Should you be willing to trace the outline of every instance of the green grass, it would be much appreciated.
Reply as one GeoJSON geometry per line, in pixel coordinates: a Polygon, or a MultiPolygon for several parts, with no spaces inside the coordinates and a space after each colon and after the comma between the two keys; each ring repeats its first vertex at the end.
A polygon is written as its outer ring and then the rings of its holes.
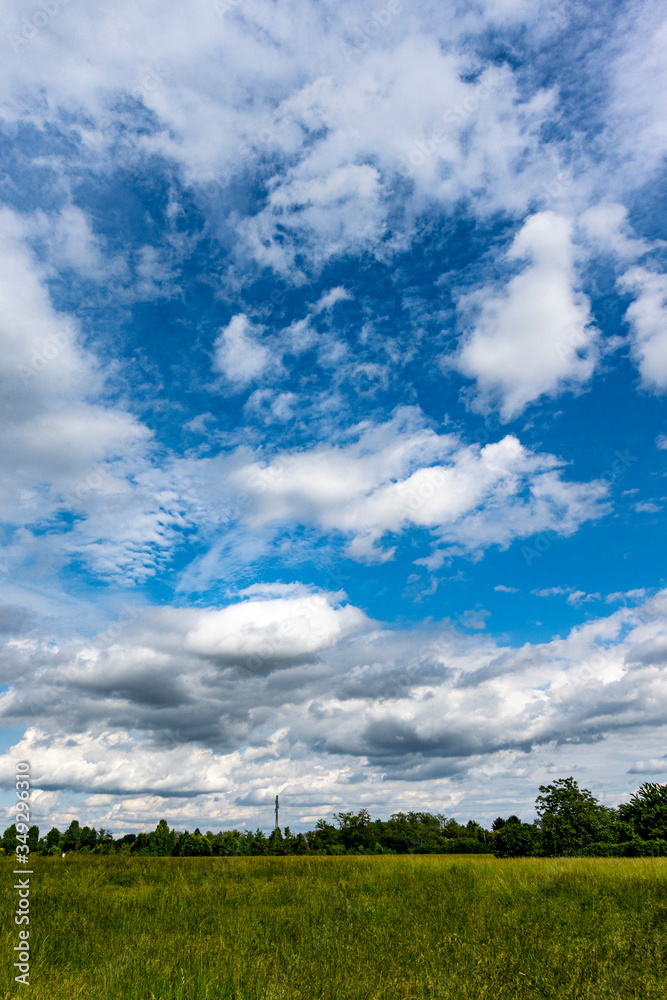
{"type": "Polygon", "coordinates": [[[11,859],[2,859],[3,891],[0,932],[6,972],[0,997],[26,996],[33,1000],[348,1000],[397,1000],[515,998],[589,998],[667,998],[667,859],[529,859],[502,861],[489,857],[416,856],[165,859],[110,857],[34,858],[31,885],[31,987],[14,984],[10,956],[18,938],[11,859]]]}

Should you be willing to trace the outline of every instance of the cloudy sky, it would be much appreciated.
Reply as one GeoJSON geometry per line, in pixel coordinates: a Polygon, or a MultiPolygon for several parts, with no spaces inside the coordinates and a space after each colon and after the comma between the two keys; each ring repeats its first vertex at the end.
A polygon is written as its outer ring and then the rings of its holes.
{"type": "Polygon", "coordinates": [[[646,780],[667,781],[667,596],[665,526],[667,503],[667,285],[665,232],[667,20],[659,3],[483,0],[473,3],[323,0],[103,0],[91,6],[63,0],[2,0],[0,79],[0,436],[0,696],[4,816],[9,817],[15,760],[32,763],[35,815],[46,828],[77,818],[120,833],[153,825],[162,815],[179,828],[271,827],[274,794],[281,795],[281,822],[299,830],[340,809],[424,809],[487,822],[515,811],[529,820],[538,784],[569,774],[614,805],[646,780]]]}

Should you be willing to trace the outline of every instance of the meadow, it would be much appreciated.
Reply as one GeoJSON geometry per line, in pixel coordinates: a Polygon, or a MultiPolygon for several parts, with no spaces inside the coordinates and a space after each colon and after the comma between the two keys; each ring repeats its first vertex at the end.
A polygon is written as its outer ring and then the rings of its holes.
{"type": "Polygon", "coordinates": [[[154,858],[77,856],[73,853],[64,858],[34,857],[30,910],[31,971],[29,988],[14,982],[11,967],[18,931],[14,921],[13,860],[0,859],[4,887],[0,930],[5,966],[1,1000],[22,995],[34,1000],[344,1000],[481,1000],[485,998],[546,998],[560,1000],[667,997],[667,859],[498,859],[488,856],[154,858]]]}

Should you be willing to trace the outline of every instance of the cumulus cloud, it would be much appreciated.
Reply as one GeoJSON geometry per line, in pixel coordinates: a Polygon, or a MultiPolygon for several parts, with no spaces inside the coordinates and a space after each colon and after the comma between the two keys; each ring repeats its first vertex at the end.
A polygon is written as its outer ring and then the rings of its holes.
{"type": "MultiPolygon", "coordinates": [[[[486,550],[546,531],[551,542],[608,512],[607,489],[555,433],[536,422],[495,441],[458,408],[462,399],[509,422],[537,401],[585,388],[618,338],[601,339],[588,309],[621,270],[620,290],[631,294],[629,343],[644,389],[664,391],[661,352],[665,291],[651,254],[662,247],[633,233],[625,208],[660,163],[664,113],[658,101],[664,16],[651,1],[619,13],[586,12],[522,0],[488,0],[468,7],[415,3],[381,19],[371,3],[253,0],[227,5],[195,0],[187,7],[141,0],[122,11],[115,2],[78,9],[64,2],[33,10],[6,0],[6,58],[0,61],[0,125],[14,145],[0,211],[0,498],[4,520],[0,560],[2,713],[10,726],[29,725],[17,750],[31,759],[44,787],[35,793],[52,822],[73,808],[70,792],[113,821],[141,824],[164,809],[173,823],[244,822],[285,789],[303,823],[339,805],[446,809],[461,802],[462,776],[489,802],[488,782],[536,778],[578,742],[613,739],[615,749],[644,734],[628,761],[650,766],[661,758],[657,705],[664,702],[664,607],[637,588],[607,597],[632,604],[559,640],[513,648],[491,637],[489,615],[480,605],[457,616],[467,638],[433,621],[397,629],[374,621],[404,589],[404,556],[431,570],[459,555],[476,562],[486,550]],[[563,31],[576,32],[581,57],[562,92],[540,80],[560,81],[563,31]],[[347,561],[389,563],[355,571],[353,599],[342,594],[347,561]],[[322,589],[274,581],[313,566],[322,589]],[[488,54],[489,25],[514,56],[504,62],[488,54]],[[416,402],[443,417],[444,433],[429,424],[416,402]],[[144,606],[155,577],[165,606],[144,606]],[[510,229],[515,236],[504,258],[494,249],[510,229]],[[123,599],[127,618],[102,627],[123,599]],[[452,381],[440,394],[438,357],[452,381]],[[167,314],[152,308],[169,297],[167,314]]],[[[460,572],[419,587],[433,614],[450,614],[460,572]]],[[[584,590],[550,588],[576,609],[601,598],[584,590]]],[[[424,578],[421,569],[408,577],[406,595],[424,578]]]]}
{"type": "Polygon", "coordinates": [[[484,411],[497,406],[503,420],[510,420],[542,395],[552,396],[567,389],[579,388],[591,378],[595,367],[597,330],[592,326],[588,298],[578,291],[571,222],[556,213],[549,211],[530,216],[515,237],[507,255],[508,261],[529,261],[499,294],[495,288],[488,288],[463,300],[464,305],[478,307],[479,316],[471,332],[464,336],[455,364],[463,374],[476,380],[475,408],[484,411]]]}
{"type": "Polygon", "coordinates": [[[237,314],[232,318],[227,326],[222,329],[215,342],[214,370],[222,373],[229,381],[242,387],[256,380],[266,371],[271,362],[271,351],[258,340],[263,328],[251,323],[245,314],[237,314]]]}
{"type": "Polygon", "coordinates": [[[307,596],[283,598],[275,597],[270,600],[256,599],[215,612],[210,612],[186,636],[186,648],[222,662],[237,662],[249,657],[253,664],[278,659],[293,662],[334,644],[344,636],[360,630],[368,620],[358,609],[347,606],[338,609],[331,606],[327,595],[314,594],[307,596]]]}
{"type": "Polygon", "coordinates": [[[75,14],[62,6],[46,30],[34,28],[22,7],[12,0],[6,16],[15,53],[3,63],[4,116],[11,121],[27,112],[38,127],[54,121],[64,109],[79,154],[96,166],[155,154],[170,161],[197,194],[215,193],[215,200],[228,216],[233,184],[260,171],[266,185],[266,201],[257,213],[229,216],[229,227],[240,237],[238,251],[296,281],[341,253],[366,251],[383,256],[404,244],[392,222],[398,210],[406,231],[433,200],[448,207],[468,198],[478,212],[524,212],[531,198],[543,196],[544,178],[558,171],[558,151],[539,140],[540,128],[552,113],[556,94],[538,91],[525,95],[513,70],[484,63],[466,41],[487,28],[481,10],[459,17],[454,11],[419,9],[416,22],[403,9],[370,38],[360,27],[378,13],[371,3],[316,4],[290,0],[276,20],[274,6],[264,0],[246,0],[242,12],[199,0],[185,12],[170,5],[167,17],[149,0],[124,13],[126,32],[118,36],[115,5],[75,14]],[[25,104],[25,93],[49,93],[50,102],[25,104]]]}
{"type": "Polygon", "coordinates": [[[0,244],[0,374],[3,383],[1,447],[3,470],[1,493],[4,520],[24,519],[32,514],[42,516],[57,505],[59,493],[76,492],[81,479],[93,473],[96,465],[124,455],[133,442],[146,441],[150,434],[129,412],[89,401],[103,389],[103,376],[95,357],[81,345],[78,328],[72,317],[54,309],[46,285],[46,275],[30,249],[26,236],[31,221],[7,209],[0,210],[0,223],[4,236],[0,244]],[[55,487],[56,494],[45,501],[44,487],[55,487]]]}
{"type": "Polygon", "coordinates": [[[667,275],[656,273],[641,267],[634,267],[627,271],[618,282],[621,289],[634,295],[636,300],[627,308],[626,317],[631,329],[632,354],[640,373],[642,386],[657,393],[667,391],[667,275]]]}
{"type": "Polygon", "coordinates": [[[659,739],[667,667],[667,593],[572,629],[565,638],[511,648],[487,636],[464,636],[446,622],[408,630],[381,628],[336,595],[305,591],[295,585],[269,585],[225,609],[143,608],[108,632],[55,645],[35,639],[11,640],[3,654],[3,679],[12,686],[0,699],[5,722],[28,721],[26,735],[1,761],[3,779],[9,783],[16,753],[30,758],[37,786],[46,792],[67,789],[111,796],[153,796],[156,815],[165,798],[220,794],[228,805],[238,804],[254,788],[255,806],[276,785],[291,790],[301,805],[339,801],[342,789],[360,773],[387,782],[386,793],[426,779],[446,782],[487,767],[502,768],[548,749],[620,739],[627,733],[654,732],[659,739]],[[304,799],[299,782],[319,773],[317,784],[304,799]],[[280,639],[280,622],[289,627],[280,639]]]}
{"type": "Polygon", "coordinates": [[[425,426],[417,413],[404,408],[387,424],[376,426],[361,425],[357,440],[334,447],[320,446],[309,451],[284,453],[266,463],[254,462],[239,466],[229,478],[240,491],[255,497],[254,524],[288,521],[319,526],[323,530],[337,532],[348,538],[348,553],[356,559],[388,560],[395,550],[378,547],[382,538],[415,526],[430,530],[440,547],[440,562],[446,553],[476,553],[495,545],[506,547],[513,540],[550,529],[568,535],[584,521],[604,514],[605,483],[570,483],[561,478],[562,463],[552,455],[534,453],[520,444],[516,437],[507,436],[495,444],[467,446],[453,435],[439,435],[425,426]]]}
{"type": "Polygon", "coordinates": [[[628,220],[628,212],[626,207],[617,203],[603,202],[588,209],[578,217],[578,225],[585,237],[600,252],[612,255],[622,261],[632,260],[640,257],[656,247],[655,243],[633,236],[628,220]]]}

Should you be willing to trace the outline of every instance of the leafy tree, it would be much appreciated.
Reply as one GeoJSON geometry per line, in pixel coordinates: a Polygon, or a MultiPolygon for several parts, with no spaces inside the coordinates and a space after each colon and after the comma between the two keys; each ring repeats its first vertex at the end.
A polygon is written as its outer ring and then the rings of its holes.
{"type": "Polygon", "coordinates": [[[442,835],[447,839],[468,838],[469,834],[465,827],[452,818],[448,819],[442,816],[442,835]]]}
{"type": "Polygon", "coordinates": [[[542,849],[547,856],[571,854],[586,847],[600,838],[606,825],[604,811],[590,791],[578,788],[578,783],[571,777],[556,780],[553,784],[540,786],[536,804],[541,834],[542,849]]]}
{"type": "Polygon", "coordinates": [[[187,829],[182,833],[176,835],[175,840],[174,847],[172,851],[172,856],[184,856],[184,850],[186,846],[190,835],[187,829]]]}
{"type": "Polygon", "coordinates": [[[48,832],[44,840],[44,846],[43,850],[45,854],[59,854],[61,851],[61,845],[62,835],[57,828],[53,827],[48,832]]]}
{"type": "Polygon", "coordinates": [[[170,831],[168,824],[165,819],[161,819],[158,824],[155,830],[150,836],[150,853],[159,856],[171,856],[175,841],[175,834],[173,830],[170,831]]]}
{"type": "Polygon", "coordinates": [[[358,813],[344,812],[334,814],[334,818],[337,822],[340,832],[340,838],[346,850],[358,851],[361,847],[365,848],[371,845],[373,840],[370,828],[371,822],[368,810],[362,808],[358,813]]]}
{"type": "Polygon", "coordinates": [[[92,828],[86,826],[81,829],[79,840],[79,847],[80,849],[85,847],[91,849],[94,847],[97,841],[97,832],[94,827],[92,828]]]}
{"type": "Polygon", "coordinates": [[[323,851],[325,853],[330,854],[343,845],[343,837],[340,829],[329,823],[324,818],[317,821],[314,831],[308,831],[306,837],[309,847],[313,850],[323,851]]]}
{"type": "Polygon", "coordinates": [[[136,840],[136,834],[129,833],[114,841],[114,849],[124,854],[130,853],[132,843],[136,840]]]}
{"type": "Polygon", "coordinates": [[[31,825],[28,831],[28,845],[31,852],[35,852],[38,848],[39,838],[39,829],[37,825],[31,825]]]}
{"type": "Polygon", "coordinates": [[[299,833],[294,839],[293,848],[293,853],[296,855],[304,855],[309,853],[309,846],[306,838],[303,833],[299,833]]]}
{"type": "Polygon", "coordinates": [[[201,835],[198,831],[187,837],[185,842],[181,847],[181,856],[193,857],[196,856],[211,856],[212,852],[210,843],[206,837],[201,835]]]}
{"type": "Polygon", "coordinates": [[[473,820],[469,820],[465,828],[467,839],[475,839],[482,842],[486,842],[486,832],[482,826],[473,820]]]}
{"type": "Polygon", "coordinates": [[[96,846],[93,849],[94,853],[99,854],[109,854],[114,848],[114,841],[111,832],[102,827],[97,833],[96,846]]]}
{"type": "Polygon", "coordinates": [[[284,841],[280,828],[274,828],[271,833],[268,839],[268,849],[270,854],[283,856],[286,854],[284,841]]]}
{"type": "Polygon", "coordinates": [[[2,843],[2,847],[5,854],[9,854],[14,852],[18,843],[16,825],[12,824],[3,832],[2,843]]]}
{"type": "Polygon", "coordinates": [[[539,850],[539,832],[533,824],[523,823],[517,816],[513,815],[506,820],[499,818],[494,821],[493,827],[494,831],[493,848],[496,857],[509,858],[533,855],[539,850]]]}
{"type": "Polygon", "coordinates": [[[258,828],[252,837],[251,846],[251,855],[263,855],[267,853],[267,839],[264,834],[263,831],[258,828]]]}
{"type": "Polygon", "coordinates": [[[632,795],[629,803],[623,804],[618,808],[621,819],[632,824],[634,830],[642,840],[657,839],[667,840],[667,784],[661,784],[648,782],[641,785],[637,792],[632,795]]]}
{"type": "Polygon", "coordinates": [[[60,832],[57,828],[53,827],[49,831],[46,836],[46,842],[49,847],[56,846],[56,847],[60,846],[62,836],[60,832]]]}
{"type": "Polygon", "coordinates": [[[78,849],[81,835],[81,829],[77,820],[73,820],[63,836],[62,845],[63,852],[67,852],[78,849]]]}
{"type": "Polygon", "coordinates": [[[138,834],[136,838],[132,843],[130,849],[131,853],[140,856],[146,856],[150,854],[150,835],[143,832],[138,834]]]}

